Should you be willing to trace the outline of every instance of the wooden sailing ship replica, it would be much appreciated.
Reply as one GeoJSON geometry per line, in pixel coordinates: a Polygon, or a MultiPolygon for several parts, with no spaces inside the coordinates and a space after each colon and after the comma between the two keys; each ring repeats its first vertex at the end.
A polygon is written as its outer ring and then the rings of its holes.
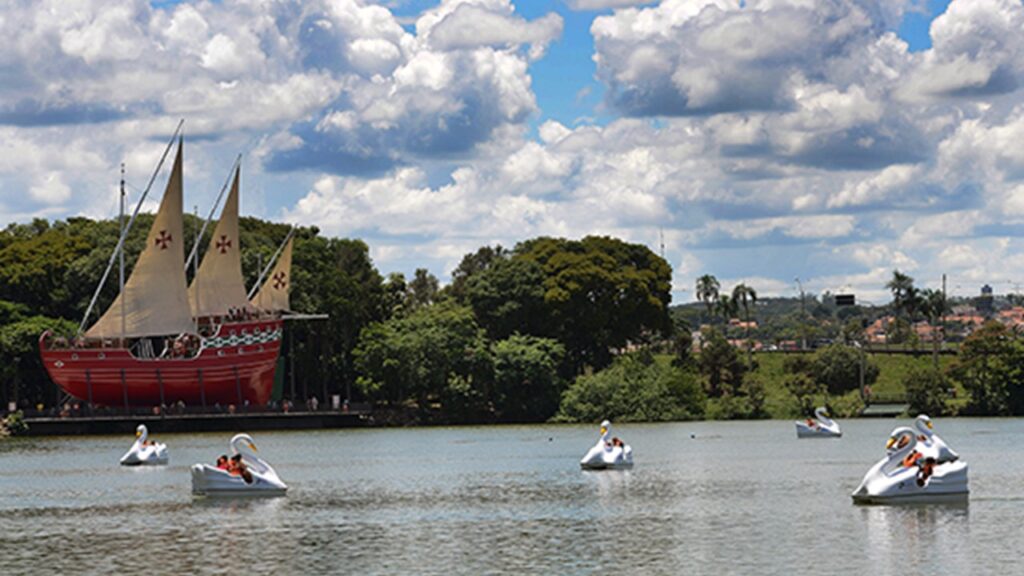
{"type": "Polygon", "coordinates": [[[86,330],[88,311],[78,338],[66,339],[45,332],[39,339],[41,357],[50,376],[66,393],[92,404],[110,406],[171,406],[181,401],[190,406],[265,404],[270,400],[282,338],[283,314],[288,311],[292,241],[290,234],[281,248],[273,270],[252,297],[245,290],[241,266],[238,217],[239,167],[235,169],[230,191],[204,256],[190,286],[186,284],[183,223],[182,154],[183,140],[179,137],[176,155],[164,195],[143,249],[128,280],[123,279],[123,245],[129,229],[124,226],[118,246],[122,258],[121,291],[105,313],[86,330]]]}

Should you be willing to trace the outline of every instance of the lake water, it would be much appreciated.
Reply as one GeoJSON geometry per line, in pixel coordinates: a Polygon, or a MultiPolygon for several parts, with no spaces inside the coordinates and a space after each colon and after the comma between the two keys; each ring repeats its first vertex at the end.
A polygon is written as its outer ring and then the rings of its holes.
{"type": "Polygon", "coordinates": [[[84,572],[442,574],[899,574],[969,574],[1024,573],[1019,561],[1024,545],[1024,462],[1017,458],[1024,436],[1024,419],[937,419],[936,430],[970,466],[971,497],[968,505],[854,506],[849,496],[871,464],[882,456],[889,431],[904,420],[842,421],[844,436],[837,440],[797,440],[791,421],[715,422],[615,426],[614,433],[633,445],[636,464],[631,471],[583,472],[577,461],[596,440],[597,426],[512,426],[259,433],[254,436],[261,453],[291,487],[287,497],[274,499],[202,499],[191,496],[188,466],[227,451],[227,434],[162,435],[156,438],[169,444],[172,465],[153,468],[122,468],[116,463],[133,437],[32,438],[0,442],[0,573],[84,572]]]}

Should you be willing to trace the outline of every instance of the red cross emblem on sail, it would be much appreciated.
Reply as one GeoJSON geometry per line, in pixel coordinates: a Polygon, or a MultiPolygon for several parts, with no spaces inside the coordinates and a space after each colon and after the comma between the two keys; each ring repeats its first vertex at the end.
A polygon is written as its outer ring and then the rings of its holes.
{"type": "Polygon", "coordinates": [[[155,240],[155,245],[159,246],[161,250],[165,250],[172,241],[172,235],[165,230],[161,230],[158,236],[155,240]]]}
{"type": "Polygon", "coordinates": [[[280,290],[285,287],[287,283],[286,279],[286,275],[284,271],[276,273],[273,277],[273,285],[276,290],[280,290]]]}
{"type": "Polygon", "coordinates": [[[216,242],[216,247],[219,251],[222,254],[226,253],[231,246],[231,241],[226,235],[222,235],[220,239],[216,242]]]}

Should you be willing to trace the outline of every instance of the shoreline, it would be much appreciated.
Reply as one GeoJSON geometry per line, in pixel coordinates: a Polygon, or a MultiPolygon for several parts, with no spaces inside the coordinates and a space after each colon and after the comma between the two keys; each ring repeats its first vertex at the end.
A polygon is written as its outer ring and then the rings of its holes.
{"type": "Polygon", "coordinates": [[[319,412],[215,414],[116,415],[59,417],[40,417],[24,418],[29,429],[20,437],[51,436],[132,434],[138,424],[145,424],[152,433],[180,433],[203,432],[330,429],[366,427],[371,425],[369,412],[346,412],[325,411],[319,412]]]}

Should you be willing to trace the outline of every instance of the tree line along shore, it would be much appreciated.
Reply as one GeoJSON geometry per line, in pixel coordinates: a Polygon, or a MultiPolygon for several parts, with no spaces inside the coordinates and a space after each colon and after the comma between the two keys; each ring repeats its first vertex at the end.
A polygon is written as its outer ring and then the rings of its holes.
{"type": "MultiPolygon", "coordinates": [[[[372,404],[377,415],[403,423],[634,421],[802,417],[815,405],[826,404],[839,416],[854,416],[872,401],[907,402],[911,410],[937,415],[1012,415],[1024,413],[1024,346],[1015,330],[996,321],[982,324],[958,341],[922,342],[909,327],[924,322],[941,334],[946,311],[959,303],[913,287],[913,279],[896,271],[889,286],[894,301],[883,306],[839,307],[831,294],[759,300],[754,286],[721,287],[712,275],[701,277],[694,288],[698,301],[671,305],[671,268],[665,260],[645,246],[607,237],[525,239],[512,248],[485,246],[463,258],[446,287],[423,268],[410,277],[378,272],[363,241],[322,237],[315,227],[296,229],[291,299],[295,313],[328,314],[328,320],[288,323],[283,397],[296,402],[323,393],[372,404]],[[888,320],[890,346],[923,354],[886,354],[868,346],[864,331],[882,317],[888,320]],[[799,340],[815,350],[772,353],[799,340]]],[[[51,406],[60,399],[39,362],[38,337],[45,330],[73,336],[119,236],[117,220],[70,219],[13,224],[0,232],[0,372],[3,406],[51,406]]],[[[290,226],[245,217],[241,220],[242,269],[249,285],[289,231],[290,226]]],[[[141,249],[152,216],[141,215],[125,245],[129,265],[141,249]]],[[[202,223],[196,217],[186,216],[185,233],[190,248],[202,223]]],[[[98,308],[103,310],[117,294],[116,280],[106,282],[98,308]]]]}

